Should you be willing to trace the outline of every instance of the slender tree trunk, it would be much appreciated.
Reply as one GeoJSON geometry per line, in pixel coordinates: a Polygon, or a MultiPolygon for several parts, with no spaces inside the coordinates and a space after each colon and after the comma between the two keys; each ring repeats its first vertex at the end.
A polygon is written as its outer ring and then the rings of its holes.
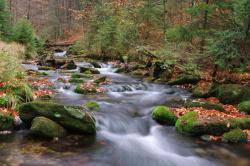
{"type": "MultiPolygon", "coordinates": [[[[205,52],[204,51],[204,49],[206,42],[206,32],[208,25],[208,10],[206,9],[204,13],[203,29],[202,39],[201,44],[201,53],[205,52]]],[[[209,3],[209,0],[205,0],[205,2],[208,6],[209,3]]]]}
{"type": "Polygon", "coordinates": [[[166,14],[167,10],[166,12],[166,6],[167,0],[163,0],[163,4],[164,10],[163,8],[164,12],[164,39],[166,42],[166,25],[167,27],[166,22],[166,14]]]}
{"type": "Polygon", "coordinates": [[[28,6],[27,19],[30,20],[30,16],[31,4],[31,0],[28,1],[28,6]]]}

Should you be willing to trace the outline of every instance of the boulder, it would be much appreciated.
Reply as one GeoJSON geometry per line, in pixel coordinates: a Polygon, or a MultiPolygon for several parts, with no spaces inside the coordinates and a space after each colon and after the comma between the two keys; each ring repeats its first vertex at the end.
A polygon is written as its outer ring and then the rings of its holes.
{"type": "Polygon", "coordinates": [[[72,78],[68,81],[71,83],[84,83],[85,81],[83,79],[79,78],[72,78]]]}
{"type": "Polygon", "coordinates": [[[229,130],[239,128],[244,129],[250,129],[250,118],[241,118],[223,119],[219,117],[200,117],[197,112],[193,111],[185,114],[177,120],[177,121],[175,125],[178,132],[194,136],[209,135],[215,135],[219,136],[226,132],[231,131],[229,130]]]}
{"type": "Polygon", "coordinates": [[[35,102],[31,102],[23,104],[19,107],[20,117],[26,124],[30,125],[32,121],[35,117],[43,116],[52,120],[59,124],[70,131],[75,132],[77,132],[85,134],[93,134],[96,132],[95,121],[93,117],[86,112],[84,112],[82,107],[70,106],[58,104],[50,102],[33,101],[35,102]]]}
{"type": "Polygon", "coordinates": [[[222,103],[227,104],[237,104],[241,102],[246,100],[250,100],[250,88],[246,86],[235,84],[223,84],[225,85],[220,85],[214,86],[210,93],[218,98],[222,103]]]}
{"type": "Polygon", "coordinates": [[[152,118],[158,122],[158,123],[162,124],[171,125],[175,125],[176,121],[177,121],[177,117],[176,116],[173,112],[171,112],[169,108],[164,106],[158,106],[154,108],[152,114],[152,118]]]}
{"type": "Polygon", "coordinates": [[[246,101],[241,102],[238,106],[239,110],[239,111],[244,112],[248,114],[250,114],[250,100],[246,101]]]}
{"type": "Polygon", "coordinates": [[[51,138],[58,137],[62,137],[66,135],[66,131],[63,127],[51,120],[45,117],[37,117],[32,120],[31,128],[30,129],[33,134],[45,137],[51,138]]]}
{"type": "Polygon", "coordinates": [[[210,94],[209,93],[213,85],[211,82],[206,82],[203,81],[199,82],[197,86],[194,87],[192,94],[193,97],[198,98],[205,98],[210,96],[210,94]]]}
{"type": "Polygon", "coordinates": [[[0,112],[0,131],[13,130],[14,128],[14,124],[13,115],[12,117],[11,113],[5,112],[7,113],[3,112],[0,112]]]}
{"type": "Polygon", "coordinates": [[[83,73],[90,72],[88,73],[95,74],[100,74],[100,72],[96,69],[92,68],[80,67],[80,72],[83,73]]]}
{"type": "Polygon", "coordinates": [[[97,62],[91,62],[91,63],[94,67],[95,68],[102,68],[102,66],[97,62]]]}
{"type": "Polygon", "coordinates": [[[247,135],[248,134],[244,133],[244,131],[238,128],[236,129],[234,129],[228,132],[223,134],[222,139],[225,142],[232,143],[236,143],[243,142],[247,141],[247,135]]]}
{"type": "Polygon", "coordinates": [[[196,99],[198,100],[189,99],[187,100],[186,100],[184,105],[186,108],[199,107],[200,107],[211,110],[217,110],[222,112],[226,111],[225,110],[221,104],[217,104],[211,103],[207,101],[196,99]]]}
{"type": "Polygon", "coordinates": [[[196,76],[192,75],[181,75],[179,76],[174,80],[169,81],[168,84],[171,85],[177,85],[192,84],[197,84],[199,82],[200,78],[196,76]]]}
{"type": "Polygon", "coordinates": [[[87,74],[81,73],[72,73],[71,76],[71,78],[91,78],[92,76],[87,74]]]}
{"type": "Polygon", "coordinates": [[[70,61],[65,64],[66,65],[61,66],[61,69],[68,70],[73,70],[77,69],[77,66],[73,60],[70,61]]]}
{"type": "Polygon", "coordinates": [[[39,65],[38,70],[45,70],[43,71],[53,70],[53,68],[48,66],[40,66],[39,65]]]}

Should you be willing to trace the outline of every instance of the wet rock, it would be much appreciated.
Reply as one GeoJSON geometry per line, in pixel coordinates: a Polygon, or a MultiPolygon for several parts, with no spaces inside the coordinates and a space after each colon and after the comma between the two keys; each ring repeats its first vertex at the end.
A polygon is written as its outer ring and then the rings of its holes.
{"type": "Polygon", "coordinates": [[[179,76],[174,80],[168,82],[169,85],[177,85],[192,84],[197,84],[199,82],[200,78],[196,76],[190,75],[181,75],[179,76]]]}
{"type": "Polygon", "coordinates": [[[173,112],[171,112],[169,108],[164,106],[158,106],[154,108],[152,114],[152,118],[158,122],[158,123],[163,124],[170,125],[174,125],[176,123],[177,119],[177,118],[173,112]]]}
{"type": "Polygon", "coordinates": [[[31,124],[31,121],[36,117],[43,116],[52,120],[56,122],[70,131],[77,132],[85,134],[94,134],[96,131],[94,118],[90,115],[88,113],[84,112],[82,107],[68,106],[54,103],[50,102],[46,102],[34,101],[35,102],[31,102],[23,104],[19,107],[20,117],[26,124],[31,124]]]}
{"type": "Polygon", "coordinates": [[[211,103],[207,101],[196,99],[198,100],[189,99],[187,100],[186,101],[184,105],[186,108],[199,107],[206,108],[204,109],[214,110],[212,109],[217,110],[222,112],[226,111],[225,110],[221,104],[217,104],[211,103]]]}
{"type": "Polygon", "coordinates": [[[246,100],[250,100],[250,88],[246,86],[235,84],[223,84],[225,85],[220,85],[214,86],[210,93],[216,96],[222,103],[227,104],[236,104],[246,100]]]}
{"type": "Polygon", "coordinates": [[[250,118],[238,118],[226,119],[222,120],[221,118],[214,116],[216,117],[199,117],[198,113],[194,111],[190,112],[188,112],[178,119],[175,125],[178,132],[186,134],[195,136],[208,135],[212,135],[219,136],[226,132],[231,131],[229,130],[239,128],[244,129],[249,129],[250,127],[250,118]]]}
{"type": "Polygon", "coordinates": [[[66,131],[63,127],[51,120],[45,117],[37,117],[33,119],[32,124],[30,129],[33,134],[40,136],[51,138],[58,137],[62,137],[66,135],[66,131]]]}
{"type": "Polygon", "coordinates": [[[89,72],[91,74],[100,74],[100,72],[96,69],[92,68],[80,67],[80,72],[83,73],[89,72]]]}
{"type": "Polygon", "coordinates": [[[91,64],[92,64],[94,68],[102,68],[102,66],[97,62],[91,62],[91,64]]]}
{"type": "Polygon", "coordinates": [[[244,112],[248,114],[250,114],[250,100],[246,101],[241,102],[238,106],[239,110],[239,111],[244,112]]]}
{"type": "Polygon", "coordinates": [[[247,137],[246,133],[242,132],[244,131],[238,128],[236,129],[234,129],[228,132],[223,134],[222,140],[225,142],[232,143],[236,143],[243,142],[247,141],[247,137]]]}
{"type": "Polygon", "coordinates": [[[10,114],[12,113],[5,112],[7,113],[3,112],[0,112],[0,131],[13,130],[14,128],[14,120],[12,115],[10,114]]]}
{"type": "Polygon", "coordinates": [[[66,64],[61,67],[61,69],[68,70],[73,70],[77,69],[77,66],[73,60],[70,61],[66,63],[66,64]]]}

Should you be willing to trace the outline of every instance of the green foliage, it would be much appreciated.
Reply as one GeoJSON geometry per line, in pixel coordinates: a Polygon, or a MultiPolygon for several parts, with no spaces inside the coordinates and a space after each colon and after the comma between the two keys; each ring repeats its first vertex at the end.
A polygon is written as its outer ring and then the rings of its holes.
{"type": "Polygon", "coordinates": [[[232,130],[224,134],[223,133],[223,137],[222,139],[227,142],[232,143],[236,143],[243,142],[247,140],[247,136],[246,133],[242,132],[244,131],[238,128],[233,130],[232,130]]]}
{"type": "Polygon", "coordinates": [[[15,41],[24,45],[27,47],[26,52],[26,58],[30,58],[32,53],[34,53],[38,47],[41,47],[41,44],[39,40],[37,39],[31,23],[26,19],[22,19],[18,21],[14,28],[14,35],[13,37],[14,41],[15,41]]]}
{"type": "Polygon", "coordinates": [[[0,0],[0,39],[8,40],[10,39],[12,34],[12,30],[10,22],[10,14],[7,10],[6,5],[6,1],[4,0],[0,0]]]}
{"type": "Polygon", "coordinates": [[[161,124],[174,125],[177,120],[177,119],[176,115],[172,112],[171,112],[169,108],[164,106],[158,106],[155,108],[154,109],[152,113],[152,118],[157,121],[157,122],[161,124]]]}
{"type": "Polygon", "coordinates": [[[99,104],[97,102],[89,101],[91,102],[87,102],[85,105],[88,109],[92,110],[96,110],[100,108],[99,104]]]}
{"type": "Polygon", "coordinates": [[[245,101],[241,102],[238,106],[238,107],[241,112],[246,112],[244,113],[250,114],[250,101],[245,101]]]}

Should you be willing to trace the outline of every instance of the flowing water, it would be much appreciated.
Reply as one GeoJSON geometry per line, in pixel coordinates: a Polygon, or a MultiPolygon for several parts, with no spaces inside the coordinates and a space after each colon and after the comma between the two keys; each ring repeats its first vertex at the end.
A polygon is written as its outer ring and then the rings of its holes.
{"type": "MultiPolygon", "coordinates": [[[[93,113],[97,121],[97,127],[98,131],[96,136],[83,136],[73,135],[57,140],[48,140],[35,138],[29,134],[28,130],[21,130],[11,134],[0,136],[0,165],[8,166],[11,165],[31,166],[35,165],[42,166],[79,166],[166,166],[221,166],[225,165],[232,166],[245,166],[250,165],[250,148],[249,144],[231,145],[202,142],[199,138],[192,138],[178,134],[174,127],[160,126],[152,120],[150,115],[153,107],[157,105],[179,106],[178,102],[172,102],[181,99],[185,99],[191,97],[188,92],[173,87],[148,83],[139,78],[135,78],[121,74],[114,73],[115,69],[113,69],[111,65],[103,64],[100,70],[101,74],[106,76],[112,80],[112,84],[103,86],[106,90],[106,94],[90,95],[80,95],[73,92],[74,86],[56,82],[58,77],[68,78],[68,74],[58,71],[49,71],[49,79],[56,84],[58,93],[54,100],[59,103],[75,105],[81,105],[89,101],[97,101],[100,105],[100,110],[93,113]],[[66,90],[64,86],[70,86],[66,90]]],[[[26,68],[37,69],[35,65],[25,65],[26,68]]],[[[92,66],[87,63],[78,63],[79,66],[92,66]]]]}

